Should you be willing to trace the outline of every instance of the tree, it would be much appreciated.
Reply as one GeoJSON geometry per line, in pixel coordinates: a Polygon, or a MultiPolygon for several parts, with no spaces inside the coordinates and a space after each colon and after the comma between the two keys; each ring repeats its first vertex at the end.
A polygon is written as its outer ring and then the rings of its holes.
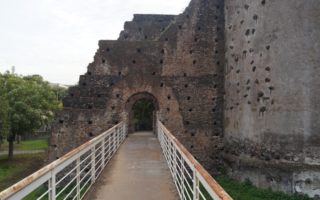
{"type": "Polygon", "coordinates": [[[58,85],[52,85],[52,87],[51,85],[52,89],[56,96],[57,100],[59,100],[62,104],[62,100],[67,94],[67,88],[62,87],[58,85]]]}
{"type": "Polygon", "coordinates": [[[0,148],[3,141],[8,135],[10,126],[9,123],[9,104],[6,95],[4,87],[5,82],[2,75],[0,73],[0,148]]]}
{"type": "Polygon", "coordinates": [[[10,131],[7,137],[9,144],[8,156],[10,160],[13,156],[13,151],[15,138],[27,132],[33,132],[43,126],[48,124],[53,118],[54,109],[55,110],[61,107],[60,103],[57,99],[53,89],[49,86],[48,82],[44,81],[41,76],[36,75],[23,77],[10,73],[6,73],[1,76],[4,81],[3,87],[5,95],[8,103],[8,119],[10,126],[10,131]]]}

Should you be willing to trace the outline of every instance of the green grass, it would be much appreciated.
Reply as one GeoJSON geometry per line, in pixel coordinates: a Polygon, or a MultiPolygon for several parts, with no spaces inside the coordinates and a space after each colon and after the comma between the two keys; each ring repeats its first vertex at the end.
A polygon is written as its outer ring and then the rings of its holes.
{"type": "MultiPolygon", "coordinates": [[[[8,160],[6,155],[0,157],[0,191],[1,191],[11,186],[34,172],[42,167],[44,163],[43,161],[46,155],[45,153],[41,153],[37,154],[31,154],[15,155],[13,160],[8,160]]],[[[47,186],[43,185],[38,188],[29,194],[24,200],[32,200],[36,199],[40,196],[47,191],[47,186]]],[[[75,179],[74,182],[61,194],[57,200],[61,200],[72,190],[75,185],[75,179]]],[[[80,186],[84,188],[81,191],[81,196],[83,196],[85,191],[89,188],[90,182],[84,186],[83,184],[80,186]]],[[[57,194],[61,189],[63,188],[57,188],[57,194]]],[[[48,199],[48,195],[42,199],[48,199]]],[[[72,194],[68,200],[73,198],[72,194]]]]}
{"type": "Polygon", "coordinates": [[[241,183],[237,181],[226,176],[221,176],[216,178],[216,179],[220,184],[229,194],[234,200],[311,200],[311,199],[305,196],[300,195],[296,194],[292,195],[288,195],[284,193],[280,192],[275,192],[270,189],[260,189],[254,186],[248,181],[241,183]]]}
{"type": "Polygon", "coordinates": [[[7,155],[1,156],[0,157],[0,191],[1,191],[14,184],[32,173],[42,166],[45,154],[41,153],[42,154],[24,155],[15,155],[12,161],[7,159],[7,155]]]}
{"type": "MultiPolygon", "coordinates": [[[[20,144],[18,144],[14,143],[14,149],[17,150],[23,151],[38,150],[46,150],[48,147],[48,139],[36,139],[38,140],[33,140],[21,141],[20,144]]],[[[8,149],[8,142],[5,141],[1,146],[0,151],[7,151],[8,149]]]]}
{"type": "Polygon", "coordinates": [[[22,150],[35,150],[33,149],[46,150],[48,147],[48,140],[46,139],[41,139],[37,140],[33,140],[20,142],[22,143],[20,145],[16,145],[17,147],[17,149],[22,150]]]}
{"type": "MultiPolygon", "coordinates": [[[[42,186],[38,188],[22,199],[25,200],[34,200],[41,196],[44,193],[49,189],[44,186],[42,186]]],[[[47,196],[43,198],[44,200],[49,198],[47,196]]]]}

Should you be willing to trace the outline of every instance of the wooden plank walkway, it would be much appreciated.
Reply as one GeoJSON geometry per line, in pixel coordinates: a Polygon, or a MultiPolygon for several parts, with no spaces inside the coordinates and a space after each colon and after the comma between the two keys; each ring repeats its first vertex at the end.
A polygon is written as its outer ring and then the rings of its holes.
{"type": "Polygon", "coordinates": [[[117,153],[104,170],[94,186],[86,196],[85,200],[144,200],[177,200],[178,196],[168,168],[159,143],[153,132],[136,132],[138,133],[130,134],[129,136],[122,145],[117,153]]]}

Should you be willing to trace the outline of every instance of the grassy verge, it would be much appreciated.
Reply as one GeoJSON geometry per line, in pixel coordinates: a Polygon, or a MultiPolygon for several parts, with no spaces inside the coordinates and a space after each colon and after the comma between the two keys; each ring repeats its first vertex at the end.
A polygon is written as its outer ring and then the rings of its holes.
{"type": "Polygon", "coordinates": [[[6,155],[4,156],[0,156],[0,191],[1,191],[14,184],[39,169],[43,164],[43,160],[46,154],[42,153],[41,154],[27,155],[15,155],[13,159],[14,160],[8,160],[6,155]]]}
{"type": "Polygon", "coordinates": [[[296,194],[292,195],[288,195],[284,193],[280,192],[275,192],[270,189],[260,189],[254,186],[248,181],[241,183],[237,181],[226,176],[221,176],[216,178],[216,179],[220,184],[230,195],[234,200],[311,200],[311,199],[305,196],[300,195],[296,194]]]}
{"type": "MultiPolygon", "coordinates": [[[[33,173],[42,167],[44,163],[44,159],[46,155],[45,153],[40,153],[38,154],[32,154],[16,155],[13,160],[8,160],[6,156],[0,156],[0,192],[5,189],[11,186],[19,181],[33,173]]],[[[32,200],[36,199],[42,195],[42,194],[48,190],[47,183],[38,188],[22,200],[32,200]]],[[[72,193],[68,199],[73,199],[76,190],[72,190],[75,186],[75,179],[72,184],[64,190],[57,200],[63,200],[71,191],[72,193]]],[[[83,196],[85,191],[89,188],[90,182],[85,185],[81,185],[82,190],[81,191],[81,196],[83,196]]],[[[61,189],[63,188],[57,188],[57,194],[61,189]]],[[[48,194],[42,199],[48,199],[48,194]]]]}
{"type": "MultiPolygon", "coordinates": [[[[23,151],[36,150],[46,150],[48,147],[48,139],[39,139],[35,140],[21,141],[20,144],[14,144],[14,149],[17,150],[23,151]]],[[[1,146],[0,151],[7,151],[8,149],[8,142],[5,141],[1,146]]]]}

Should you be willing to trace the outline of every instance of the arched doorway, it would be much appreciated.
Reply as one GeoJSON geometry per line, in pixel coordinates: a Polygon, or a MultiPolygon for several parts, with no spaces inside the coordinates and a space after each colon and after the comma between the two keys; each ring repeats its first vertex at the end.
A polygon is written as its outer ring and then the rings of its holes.
{"type": "Polygon", "coordinates": [[[153,114],[155,110],[155,107],[151,99],[141,99],[137,101],[136,101],[133,106],[132,109],[133,115],[134,131],[152,131],[153,129],[153,114]]]}
{"type": "Polygon", "coordinates": [[[144,93],[138,93],[133,95],[127,100],[125,108],[127,113],[129,114],[128,125],[129,125],[128,129],[129,133],[132,133],[136,131],[153,131],[156,123],[156,113],[159,109],[159,105],[157,99],[151,94],[147,92],[142,92],[144,93]]]}

